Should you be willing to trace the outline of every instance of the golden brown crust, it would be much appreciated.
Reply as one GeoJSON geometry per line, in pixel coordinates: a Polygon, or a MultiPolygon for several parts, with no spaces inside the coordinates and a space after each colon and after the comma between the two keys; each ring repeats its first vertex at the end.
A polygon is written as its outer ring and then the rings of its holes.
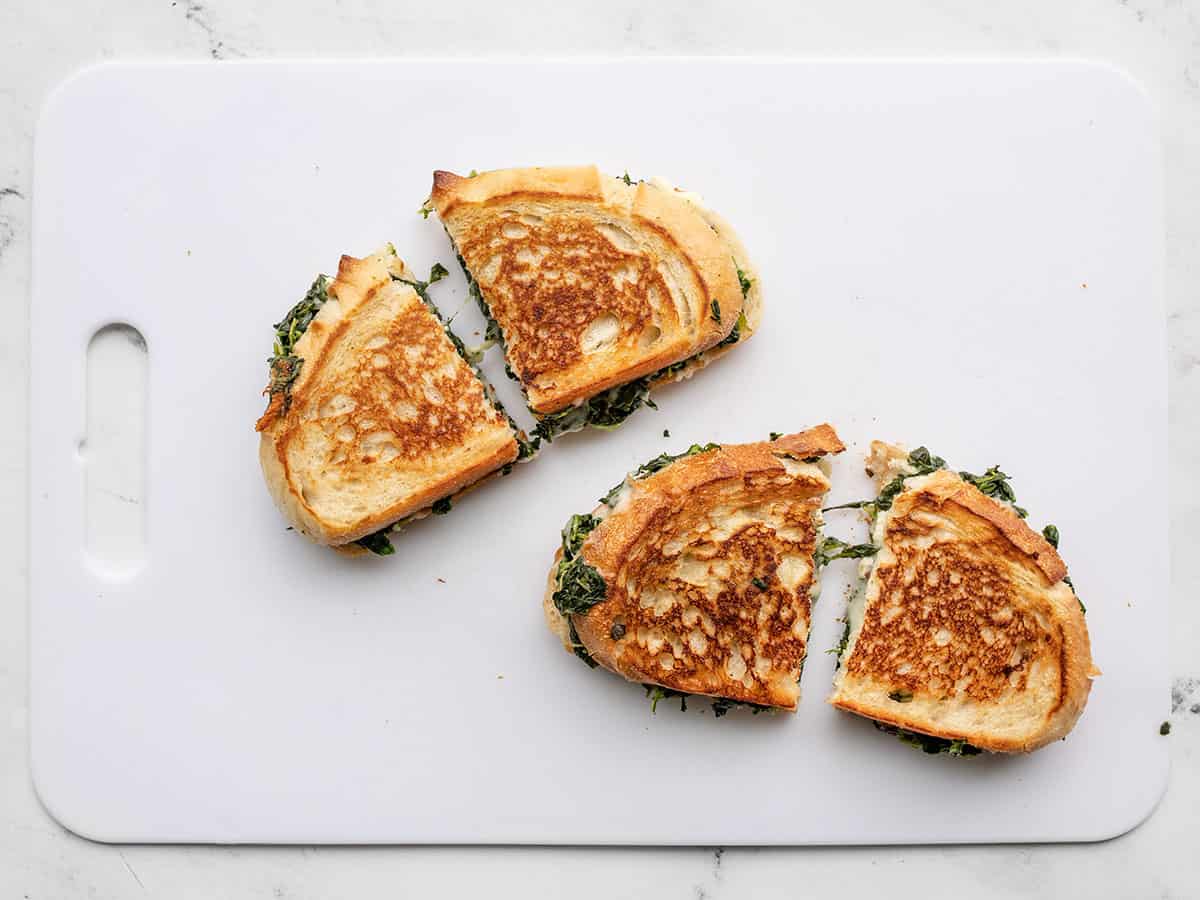
{"type": "Polygon", "coordinates": [[[766,444],[772,454],[784,451],[801,460],[844,452],[845,447],[831,425],[825,423],[802,432],[783,435],[766,444]]]}
{"type": "Polygon", "coordinates": [[[534,411],[544,416],[610,388],[658,371],[715,345],[733,329],[744,304],[729,246],[688,200],[649,184],[628,185],[588,167],[501,170],[465,178],[446,172],[435,172],[431,201],[480,287],[505,338],[508,363],[525,388],[534,411]]]}
{"type": "MultiPolygon", "coordinates": [[[[630,483],[629,493],[582,544],[583,559],[598,570],[608,586],[607,598],[585,613],[571,616],[581,642],[599,664],[633,681],[658,684],[671,689],[794,710],[798,698],[798,676],[805,657],[815,574],[812,557],[816,541],[816,516],[830,482],[820,468],[803,460],[843,449],[832,427],[823,426],[802,434],[789,435],[772,442],[725,446],[681,459],[653,475],[630,483]]],[[[566,625],[553,607],[553,572],[543,601],[547,620],[562,639],[566,625]]]]}
{"type": "Polygon", "coordinates": [[[603,199],[600,171],[594,166],[570,167],[534,167],[489,171],[466,177],[440,170],[434,172],[430,201],[443,221],[460,204],[483,204],[515,197],[529,196],[549,198],[567,198],[599,201],[603,199]]]}
{"type": "Polygon", "coordinates": [[[650,384],[656,388],[688,380],[701,370],[743,344],[750,339],[760,326],[763,313],[762,291],[760,277],[750,258],[747,250],[730,224],[716,213],[702,208],[701,213],[716,233],[728,246],[737,266],[750,281],[750,287],[744,298],[743,311],[745,322],[739,333],[739,340],[731,344],[715,345],[688,360],[684,367],[653,379],[650,384]]]}
{"type": "MultiPolygon", "coordinates": [[[[1009,506],[993,500],[951,470],[939,470],[929,476],[923,489],[943,499],[955,502],[988,521],[1010,540],[1014,546],[1033,560],[1053,585],[1067,576],[1067,568],[1054,547],[1040,534],[1035,531],[1009,506]]],[[[871,445],[868,472],[876,475],[881,487],[892,479],[889,463],[907,460],[908,453],[902,447],[874,440],[871,445]]]]}
{"type": "MultiPolygon", "coordinates": [[[[995,752],[1028,752],[1067,735],[1081,714],[1097,671],[1092,662],[1085,618],[1073,592],[1062,580],[1067,572],[1055,549],[1006,506],[990,498],[952,471],[942,470],[908,480],[888,512],[882,512],[883,542],[869,579],[861,619],[855,628],[830,701],[835,706],[908,730],[969,743],[995,752]]],[[[905,451],[878,442],[872,446],[871,465],[881,484],[889,482],[905,451]]]]}
{"type": "Polygon", "coordinates": [[[664,237],[664,243],[688,262],[701,282],[705,303],[700,309],[701,333],[693,352],[710,347],[726,337],[732,330],[743,307],[743,298],[735,264],[727,244],[717,235],[699,210],[690,202],[647,182],[638,182],[632,208],[634,217],[658,231],[664,237]],[[709,307],[713,300],[718,301],[720,313],[714,318],[709,307]]]}
{"type": "Polygon", "coordinates": [[[947,499],[960,505],[990,522],[1018,549],[1029,556],[1043,573],[1051,584],[1059,582],[1067,575],[1067,568],[1054,547],[1041,535],[1031,529],[1011,507],[999,503],[986,496],[977,487],[952,476],[959,484],[946,495],[947,499]]]}
{"type": "Polygon", "coordinates": [[[409,285],[393,280],[392,274],[412,277],[390,250],[362,259],[343,256],[327,302],[295,345],[294,353],[304,360],[287,415],[274,417],[261,432],[260,458],[271,495],[296,528],[321,543],[337,545],[355,541],[458,491],[517,458],[518,446],[509,424],[487,399],[482,385],[446,336],[443,326],[409,285]]]}

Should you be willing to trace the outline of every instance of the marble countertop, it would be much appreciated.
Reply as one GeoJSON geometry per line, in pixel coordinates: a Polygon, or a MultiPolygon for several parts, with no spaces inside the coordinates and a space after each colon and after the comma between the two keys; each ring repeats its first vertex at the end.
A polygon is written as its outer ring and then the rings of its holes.
{"type": "Polygon", "coordinates": [[[604,4],[448,2],[425,5],[375,0],[220,2],[125,0],[108,4],[55,4],[10,0],[0,7],[0,305],[10,326],[0,332],[0,405],[13,424],[0,432],[0,530],[0,896],[25,898],[226,897],[528,896],[718,898],[824,895],[847,890],[898,897],[958,893],[968,896],[1188,897],[1200,894],[1200,862],[1193,846],[1200,831],[1200,661],[1199,575],[1184,565],[1199,538],[1200,482],[1188,461],[1200,457],[1200,4],[1195,0],[1063,0],[1022,4],[860,1],[848,4],[779,4],[762,0],[604,4]],[[78,838],[49,819],[33,792],[28,773],[26,445],[32,148],[38,112],[48,92],[73,70],[102,59],[227,59],[283,57],[477,56],[482,55],[785,55],[811,57],[1064,57],[1109,60],[1143,83],[1161,116],[1166,177],[1166,258],[1169,355],[1172,579],[1170,634],[1152,652],[1169,653],[1172,682],[1171,777],[1166,796],[1149,820],[1126,836],[1097,845],[769,849],[381,848],[104,846],[78,838]]]}

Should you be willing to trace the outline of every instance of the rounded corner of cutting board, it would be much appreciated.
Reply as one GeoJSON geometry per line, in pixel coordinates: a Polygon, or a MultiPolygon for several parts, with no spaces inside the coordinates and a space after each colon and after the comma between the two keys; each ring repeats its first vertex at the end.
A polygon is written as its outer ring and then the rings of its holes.
{"type": "Polygon", "coordinates": [[[114,843],[118,841],[117,837],[105,831],[102,824],[90,818],[86,813],[86,805],[78,806],[58,789],[62,782],[46,773],[44,766],[38,766],[37,755],[31,753],[30,772],[31,782],[36,798],[47,815],[56,823],[73,834],[86,840],[98,843],[114,843]]]}
{"type": "Polygon", "coordinates": [[[1101,843],[1120,838],[1141,827],[1153,816],[1160,806],[1168,787],[1170,767],[1169,753],[1164,745],[1158,754],[1158,759],[1154,761],[1152,770],[1150,765],[1145,766],[1148,776],[1119,816],[1111,822],[1106,822],[1093,833],[1080,838],[1081,842],[1101,843]]]}
{"type": "Polygon", "coordinates": [[[43,100],[38,116],[35,132],[38,140],[51,131],[50,127],[58,116],[64,113],[70,116],[72,102],[77,96],[87,101],[89,88],[102,87],[105,81],[119,80],[124,73],[143,67],[152,67],[154,63],[129,60],[96,60],[71,71],[51,87],[43,100]]]}

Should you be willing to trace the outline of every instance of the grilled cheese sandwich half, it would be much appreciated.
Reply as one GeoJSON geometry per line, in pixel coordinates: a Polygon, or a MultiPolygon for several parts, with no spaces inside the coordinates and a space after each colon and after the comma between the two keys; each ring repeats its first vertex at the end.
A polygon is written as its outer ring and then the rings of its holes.
{"type": "Polygon", "coordinates": [[[995,466],[982,476],[953,472],[923,447],[911,453],[876,440],[867,464],[881,488],[877,499],[862,504],[871,523],[873,556],[864,560],[865,585],[850,605],[831,704],[875,720],[880,726],[931,753],[1028,752],[1065,736],[1080,717],[1096,674],[1083,609],[1057,551],[1058,531],[1049,525],[1041,535],[1029,528],[1004,473],[995,466]]]}
{"type": "Polygon", "coordinates": [[[679,456],[660,455],[620,482],[590,514],[573,516],[566,526],[542,603],[548,624],[566,648],[585,661],[661,691],[721,698],[713,710],[724,711],[726,701],[793,710],[799,700],[799,679],[806,655],[812,604],[816,596],[821,501],[830,486],[823,457],[844,449],[832,427],[823,425],[808,431],[743,445],[695,445],[679,456]]]}
{"type": "Polygon", "coordinates": [[[430,203],[444,224],[488,323],[488,337],[503,344],[510,373],[521,383],[544,439],[587,426],[613,427],[646,402],[652,385],[683,379],[751,335],[761,316],[761,292],[743,247],[730,226],[695,197],[660,181],[646,182],[603,176],[594,166],[500,170],[465,176],[435,171],[430,203]]]}
{"type": "Polygon", "coordinates": [[[448,510],[452,497],[528,454],[528,447],[471,363],[463,346],[443,324],[425,293],[428,284],[417,280],[390,245],[365,259],[342,256],[336,278],[319,277],[304,299],[276,326],[275,354],[270,361],[269,406],[258,422],[261,464],[271,495],[293,527],[318,543],[386,555],[393,550],[387,535],[412,519],[448,510]]]}

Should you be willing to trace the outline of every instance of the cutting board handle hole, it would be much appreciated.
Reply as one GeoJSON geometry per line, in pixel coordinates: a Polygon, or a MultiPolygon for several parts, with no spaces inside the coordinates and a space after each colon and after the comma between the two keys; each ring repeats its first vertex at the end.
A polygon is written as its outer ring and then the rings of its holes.
{"type": "Polygon", "coordinates": [[[144,336],[134,327],[124,323],[113,323],[98,329],[87,344],[86,432],[76,445],[77,460],[84,469],[85,499],[85,550],[90,566],[97,574],[110,578],[130,578],[137,574],[146,562],[146,423],[148,380],[148,349],[144,336]]]}

